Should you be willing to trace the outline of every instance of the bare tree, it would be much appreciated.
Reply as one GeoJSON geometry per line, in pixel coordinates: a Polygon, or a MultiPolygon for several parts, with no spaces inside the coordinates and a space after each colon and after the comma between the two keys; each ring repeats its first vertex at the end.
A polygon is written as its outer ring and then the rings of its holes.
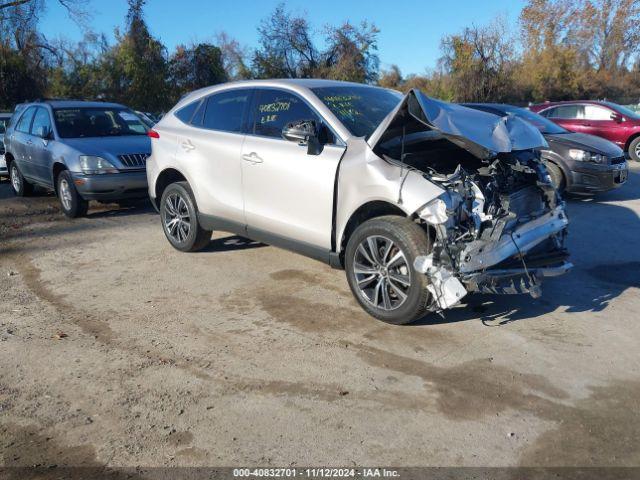
{"type": "Polygon", "coordinates": [[[216,43],[222,52],[222,60],[224,69],[229,79],[235,80],[251,78],[251,72],[247,65],[248,49],[240,44],[237,40],[233,38],[223,31],[216,34],[216,43]]]}
{"type": "Polygon", "coordinates": [[[600,71],[604,70],[613,71],[631,67],[633,59],[640,49],[640,0],[587,0],[582,7],[580,18],[580,29],[577,35],[579,42],[593,67],[600,71]]]}
{"type": "Polygon", "coordinates": [[[450,75],[458,101],[485,101],[506,100],[509,95],[508,91],[512,83],[512,75],[514,55],[513,43],[510,39],[504,19],[497,19],[491,24],[483,27],[475,26],[466,28],[459,34],[447,36],[442,40],[441,47],[443,54],[440,60],[441,68],[450,75]]]}
{"type": "Polygon", "coordinates": [[[262,21],[258,28],[260,40],[260,47],[254,52],[253,65],[258,77],[284,77],[295,78],[308,77],[318,66],[319,54],[313,42],[311,28],[306,18],[302,16],[295,16],[286,11],[285,6],[281,2],[268,18],[262,21]]]}

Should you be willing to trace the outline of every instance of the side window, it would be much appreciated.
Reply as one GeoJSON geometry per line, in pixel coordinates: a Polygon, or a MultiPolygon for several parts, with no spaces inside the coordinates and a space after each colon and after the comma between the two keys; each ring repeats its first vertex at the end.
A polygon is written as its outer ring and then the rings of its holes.
{"type": "Polygon", "coordinates": [[[39,107],[36,111],[31,129],[31,135],[39,135],[39,129],[43,126],[48,133],[52,130],[50,118],[49,113],[46,108],[39,107]]]}
{"type": "Polygon", "coordinates": [[[563,105],[551,109],[547,111],[545,116],[549,118],[570,119],[579,119],[583,118],[584,111],[584,107],[581,105],[563,105]]]}
{"type": "Polygon", "coordinates": [[[588,104],[584,106],[584,119],[589,120],[611,120],[612,111],[604,107],[596,105],[588,104]]]}
{"type": "Polygon", "coordinates": [[[255,122],[254,133],[259,135],[277,138],[282,138],[282,130],[285,125],[293,121],[306,120],[320,120],[318,116],[304,101],[294,94],[278,90],[260,90],[254,112],[254,118],[255,122]]]}
{"type": "Polygon", "coordinates": [[[206,101],[206,108],[202,125],[204,128],[235,133],[239,133],[243,131],[244,119],[244,114],[250,98],[251,91],[246,88],[241,90],[233,90],[211,95],[206,101]]]}
{"type": "Polygon", "coordinates": [[[183,122],[189,124],[191,120],[196,109],[200,103],[200,99],[191,103],[175,112],[175,116],[183,122]]]}
{"type": "Polygon", "coordinates": [[[16,131],[24,133],[29,133],[31,122],[35,113],[36,107],[29,107],[23,114],[20,118],[16,126],[16,131]]]}

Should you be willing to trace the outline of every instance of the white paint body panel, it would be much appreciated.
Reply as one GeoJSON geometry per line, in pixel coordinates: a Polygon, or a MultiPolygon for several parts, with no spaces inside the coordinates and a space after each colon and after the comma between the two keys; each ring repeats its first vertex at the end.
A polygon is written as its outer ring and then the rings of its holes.
{"type": "Polygon", "coordinates": [[[391,164],[375,155],[363,138],[353,137],[335,116],[309,89],[316,85],[344,85],[345,82],[279,80],[239,82],[203,89],[186,96],[154,127],[161,137],[152,141],[152,154],[147,163],[150,196],[155,199],[155,184],[160,173],[169,168],[177,170],[187,179],[193,191],[200,212],[227,220],[245,223],[250,231],[254,228],[329,251],[332,247],[332,236],[335,208],[335,237],[336,251],[340,250],[340,240],[350,217],[361,206],[372,201],[383,201],[397,206],[409,215],[442,193],[443,189],[428,181],[421,175],[391,164]],[[307,155],[306,148],[282,139],[228,133],[198,128],[185,124],[176,118],[173,112],[198,99],[222,91],[238,88],[260,88],[271,87],[291,91],[304,98],[320,115],[338,137],[337,145],[325,145],[321,155],[307,155]],[[253,153],[257,154],[263,162],[254,164],[242,158],[253,153]],[[407,174],[402,190],[402,202],[398,202],[401,182],[407,174]],[[194,147],[184,150],[181,144],[187,141],[194,147]]]}
{"type": "Polygon", "coordinates": [[[242,168],[245,209],[245,220],[250,229],[259,229],[276,235],[330,250],[335,178],[337,168],[346,147],[330,145],[324,146],[322,153],[316,156],[306,154],[307,147],[286,140],[248,135],[244,141],[242,168]],[[245,158],[260,158],[259,164],[245,158]]]}

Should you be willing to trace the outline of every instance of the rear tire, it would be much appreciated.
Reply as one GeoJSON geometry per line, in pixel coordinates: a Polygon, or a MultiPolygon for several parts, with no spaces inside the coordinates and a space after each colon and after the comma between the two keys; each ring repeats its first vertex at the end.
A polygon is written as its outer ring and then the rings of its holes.
{"type": "Polygon", "coordinates": [[[631,159],[640,162],[640,135],[632,140],[629,146],[629,155],[631,159]]]}
{"type": "Polygon", "coordinates": [[[88,201],[81,197],[76,188],[71,175],[69,171],[65,170],[60,173],[57,178],[57,193],[63,213],[70,218],[76,218],[85,216],[88,211],[88,201]]]}
{"type": "Polygon", "coordinates": [[[26,181],[23,176],[16,164],[14,160],[9,167],[9,176],[12,188],[16,196],[21,197],[27,197],[32,195],[34,190],[33,185],[26,181]]]}
{"type": "Polygon", "coordinates": [[[201,250],[210,243],[212,231],[203,229],[198,220],[196,203],[192,192],[187,182],[175,182],[166,187],[162,195],[160,205],[160,215],[164,233],[166,237],[173,247],[182,252],[193,252],[201,250]]]}
{"type": "Polygon", "coordinates": [[[424,316],[431,301],[431,296],[427,289],[428,280],[425,275],[415,270],[413,264],[416,257],[420,255],[428,255],[432,249],[432,243],[426,232],[417,224],[409,219],[397,216],[383,216],[366,221],[357,228],[349,239],[345,253],[345,263],[348,282],[353,294],[364,310],[375,318],[391,324],[408,324],[424,316]]]}

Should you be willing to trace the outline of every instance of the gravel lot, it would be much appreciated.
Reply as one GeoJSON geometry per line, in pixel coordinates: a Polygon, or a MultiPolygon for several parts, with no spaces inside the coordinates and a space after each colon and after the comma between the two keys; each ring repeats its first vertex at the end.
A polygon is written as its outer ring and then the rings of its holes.
{"type": "Polygon", "coordinates": [[[363,313],[352,298],[343,273],[304,257],[224,233],[216,233],[207,252],[186,255],[173,250],[163,236],[157,215],[145,202],[132,208],[92,205],[89,217],[71,222],[60,215],[56,198],[45,194],[29,199],[14,199],[6,179],[0,187],[0,465],[175,466],[306,465],[629,466],[640,466],[640,295],[640,166],[634,164],[626,187],[593,199],[570,199],[570,242],[574,272],[546,282],[542,298],[473,296],[464,307],[403,327],[384,325],[363,313]]]}

